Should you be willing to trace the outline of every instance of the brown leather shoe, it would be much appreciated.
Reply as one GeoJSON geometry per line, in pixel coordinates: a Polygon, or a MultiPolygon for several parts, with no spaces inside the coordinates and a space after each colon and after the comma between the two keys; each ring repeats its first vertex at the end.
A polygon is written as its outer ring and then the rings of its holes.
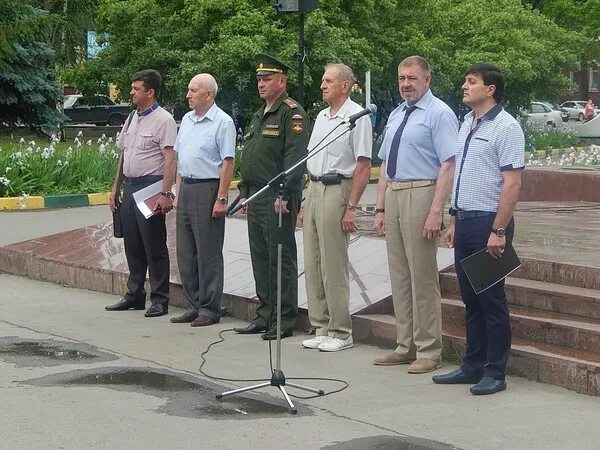
{"type": "Polygon", "coordinates": [[[430,372],[435,370],[442,365],[441,361],[424,358],[417,358],[408,368],[408,373],[415,374],[421,374],[430,372]]]}
{"type": "Polygon", "coordinates": [[[215,320],[208,317],[207,316],[199,315],[196,319],[191,322],[191,326],[194,327],[198,327],[209,326],[214,324],[218,322],[218,320],[215,320]]]}
{"type": "Polygon", "coordinates": [[[170,320],[171,323],[188,323],[192,322],[198,317],[198,313],[195,309],[191,308],[191,309],[186,310],[183,314],[175,317],[172,317],[170,320]]]}
{"type": "Polygon", "coordinates": [[[373,364],[378,365],[386,366],[408,364],[413,363],[414,359],[403,356],[395,352],[386,355],[375,359],[374,358],[373,364]]]}

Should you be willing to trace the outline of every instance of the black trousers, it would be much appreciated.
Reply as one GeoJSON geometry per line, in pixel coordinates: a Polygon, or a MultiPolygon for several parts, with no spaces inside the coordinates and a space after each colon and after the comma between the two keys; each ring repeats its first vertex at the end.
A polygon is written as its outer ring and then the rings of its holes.
{"type": "Polygon", "coordinates": [[[220,304],[223,291],[224,268],[223,261],[223,246],[225,226],[225,217],[213,218],[212,213],[213,207],[216,200],[219,186],[219,180],[202,183],[193,184],[181,183],[176,214],[177,224],[177,256],[184,297],[188,304],[192,307],[201,315],[206,316],[214,320],[219,320],[221,315],[220,304]]]}
{"type": "Polygon", "coordinates": [[[147,299],[144,285],[147,271],[148,272],[151,291],[150,299],[152,303],[167,305],[169,300],[169,285],[170,269],[169,256],[166,241],[165,214],[157,214],[147,219],[142,214],[136,206],[133,197],[133,193],[161,179],[161,176],[150,176],[124,183],[124,192],[120,209],[121,213],[124,238],[124,247],[130,274],[127,283],[127,292],[124,297],[129,300],[140,301],[147,299]]]}
{"type": "MultiPolygon", "coordinates": [[[[495,213],[488,216],[465,219],[456,221],[454,249],[456,268],[462,299],[466,307],[466,333],[467,345],[466,352],[461,368],[466,373],[480,373],[498,379],[504,379],[511,345],[511,326],[508,308],[504,288],[504,280],[484,291],[479,294],[475,293],[459,261],[486,247],[495,217],[495,213]]],[[[506,229],[507,242],[512,242],[514,231],[514,223],[512,219],[506,229]]]]}

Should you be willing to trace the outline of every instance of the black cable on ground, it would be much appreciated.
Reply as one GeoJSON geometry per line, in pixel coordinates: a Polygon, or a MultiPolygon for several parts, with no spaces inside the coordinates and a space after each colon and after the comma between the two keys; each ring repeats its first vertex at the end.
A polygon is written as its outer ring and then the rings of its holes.
{"type": "MultiPolygon", "coordinates": [[[[225,341],[223,334],[234,330],[232,328],[221,331],[217,340],[210,343],[200,356],[202,360],[198,370],[201,374],[210,379],[219,381],[236,382],[263,382],[270,381],[270,378],[254,379],[229,378],[216,376],[207,373],[202,369],[207,361],[206,356],[210,351],[212,347],[225,341]]],[[[342,379],[323,377],[290,377],[285,380],[300,380],[323,381],[328,381],[343,384],[341,388],[327,392],[322,395],[317,394],[310,396],[301,396],[288,393],[289,396],[298,399],[309,399],[322,397],[340,392],[349,387],[349,383],[342,379]]],[[[271,372],[273,372],[272,355],[271,341],[269,341],[269,361],[271,372]]]]}

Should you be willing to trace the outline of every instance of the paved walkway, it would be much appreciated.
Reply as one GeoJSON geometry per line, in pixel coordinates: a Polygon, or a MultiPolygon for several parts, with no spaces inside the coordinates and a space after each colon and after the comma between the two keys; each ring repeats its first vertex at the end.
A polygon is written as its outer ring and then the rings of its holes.
{"type": "MultiPolygon", "coordinates": [[[[489,397],[473,397],[465,386],[433,386],[429,375],[408,375],[405,367],[373,367],[371,360],[386,350],[363,344],[339,353],[330,354],[301,349],[301,335],[283,341],[283,366],[288,377],[329,377],[346,379],[351,385],[346,391],[322,398],[298,401],[299,416],[287,415],[282,398],[274,388],[242,397],[214,401],[214,394],[247,382],[214,382],[199,374],[200,353],[218,337],[218,332],[241,323],[226,317],[220,324],[202,330],[168,323],[169,316],[145,320],[142,312],[106,313],[102,307],[117,300],[113,296],[0,274],[0,390],[5,412],[0,418],[0,441],[5,449],[131,448],[282,449],[446,448],[485,449],[596,449],[600,440],[600,399],[577,394],[563,389],[510,377],[508,391],[489,397]]],[[[0,245],[105,221],[109,218],[106,206],[68,210],[25,211],[0,214],[0,245]]],[[[214,375],[236,378],[261,378],[268,374],[268,346],[253,336],[238,336],[225,333],[225,342],[211,349],[205,371],[214,375]]],[[[330,390],[339,387],[337,383],[306,380],[301,383],[330,390]]]]}

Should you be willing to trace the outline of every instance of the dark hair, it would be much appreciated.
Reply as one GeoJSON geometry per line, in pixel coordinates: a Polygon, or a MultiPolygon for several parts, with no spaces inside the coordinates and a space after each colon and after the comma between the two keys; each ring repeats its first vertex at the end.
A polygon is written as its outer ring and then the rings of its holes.
{"type": "Polygon", "coordinates": [[[133,82],[138,81],[142,82],[146,90],[154,89],[155,94],[155,98],[158,98],[160,90],[162,78],[159,72],[155,70],[151,69],[147,69],[135,73],[132,77],[131,81],[133,82]]]}
{"type": "Polygon", "coordinates": [[[475,74],[480,75],[483,81],[485,86],[495,85],[495,91],[493,95],[494,100],[498,103],[502,102],[506,81],[505,77],[500,68],[490,63],[478,63],[470,66],[467,70],[464,75],[475,74]]]}

